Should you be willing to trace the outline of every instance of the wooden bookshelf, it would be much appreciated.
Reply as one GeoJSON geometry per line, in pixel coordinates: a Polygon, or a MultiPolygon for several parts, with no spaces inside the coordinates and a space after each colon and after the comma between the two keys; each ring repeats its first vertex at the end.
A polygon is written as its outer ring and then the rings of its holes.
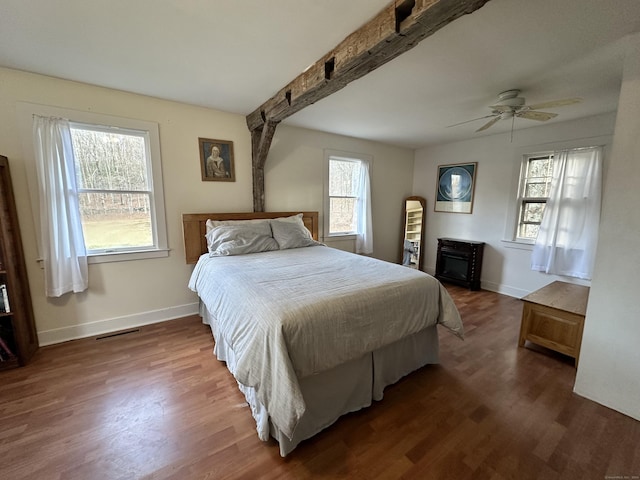
{"type": "Polygon", "coordinates": [[[20,231],[12,185],[8,159],[0,154],[0,340],[0,371],[26,364],[38,349],[38,344],[28,280],[20,231]]]}

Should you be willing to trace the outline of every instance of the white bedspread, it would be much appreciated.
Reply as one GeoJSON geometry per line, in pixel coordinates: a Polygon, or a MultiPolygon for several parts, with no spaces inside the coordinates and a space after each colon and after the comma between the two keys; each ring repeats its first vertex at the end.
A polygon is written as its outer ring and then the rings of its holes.
{"type": "Polygon", "coordinates": [[[216,335],[221,335],[234,352],[236,361],[234,375],[240,383],[255,388],[258,398],[268,411],[272,421],[290,439],[305,407],[297,379],[323,371],[360,356],[437,323],[443,324],[462,338],[463,327],[458,312],[449,295],[436,279],[420,271],[322,246],[311,247],[226,257],[201,256],[191,276],[189,288],[196,292],[211,313],[217,318],[216,335]]]}

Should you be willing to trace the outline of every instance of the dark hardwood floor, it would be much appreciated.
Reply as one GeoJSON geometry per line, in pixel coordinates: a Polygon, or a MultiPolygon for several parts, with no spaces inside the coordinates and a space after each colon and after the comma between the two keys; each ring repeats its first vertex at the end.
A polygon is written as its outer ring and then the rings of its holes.
{"type": "Polygon", "coordinates": [[[259,442],[249,409],[226,367],[212,357],[212,335],[196,316],[141,328],[137,332],[101,340],[85,339],[42,348],[27,367],[0,373],[0,479],[204,479],[239,478],[295,479],[316,478],[380,479],[571,479],[640,478],[640,422],[571,393],[576,372],[570,359],[534,346],[517,348],[521,301],[486,291],[474,292],[448,285],[465,322],[466,338],[464,342],[441,330],[441,363],[418,370],[385,391],[385,398],[368,409],[345,416],[321,434],[301,444],[288,458],[281,458],[275,441],[259,442]]]}

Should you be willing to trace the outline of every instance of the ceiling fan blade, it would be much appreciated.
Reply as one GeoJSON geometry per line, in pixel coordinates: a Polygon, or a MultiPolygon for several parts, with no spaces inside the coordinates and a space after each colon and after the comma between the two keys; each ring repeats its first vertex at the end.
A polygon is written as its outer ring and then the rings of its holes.
{"type": "Polygon", "coordinates": [[[529,106],[529,110],[534,110],[546,108],[550,108],[562,106],[569,105],[582,102],[584,100],[581,98],[570,98],[566,99],[545,102],[529,106]]]}
{"type": "Polygon", "coordinates": [[[532,120],[542,121],[546,121],[551,119],[557,116],[559,114],[553,113],[529,110],[527,111],[517,112],[515,115],[521,118],[524,118],[532,120]]]}
{"type": "Polygon", "coordinates": [[[475,131],[478,132],[485,130],[489,128],[500,120],[501,116],[497,116],[494,118],[478,129],[475,131]]]}
{"type": "Polygon", "coordinates": [[[491,117],[495,116],[492,114],[490,115],[486,115],[482,117],[474,118],[476,119],[469,120],[451,125],[448,125],[446,128],[462,125],[468,123],[482,119],[491,117]]]}

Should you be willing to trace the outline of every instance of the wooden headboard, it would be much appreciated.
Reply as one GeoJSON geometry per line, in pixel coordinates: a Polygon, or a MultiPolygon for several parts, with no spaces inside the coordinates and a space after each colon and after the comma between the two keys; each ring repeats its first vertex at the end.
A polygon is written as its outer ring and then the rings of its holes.
{"type": "Polygon", "coordinates": [[[194,264],[202,254],[207,252],[206,235],[206,222],[208,219],[217,220],[237,220],[260,219],[267,219],[292,216],[301,213],[303,214],[303,222],[312,235],[315,240],[318,240],[318,212],[252,212],[250,213],[206,213],[184,214],[182,215],[186,262],[188,264],[194,264]]]}

